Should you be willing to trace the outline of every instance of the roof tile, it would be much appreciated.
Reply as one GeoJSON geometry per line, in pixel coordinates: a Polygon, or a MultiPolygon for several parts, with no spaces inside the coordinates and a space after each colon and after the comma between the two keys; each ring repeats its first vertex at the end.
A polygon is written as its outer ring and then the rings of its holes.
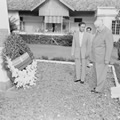
{"type": "MultiPolygon", "coordinates": [[[[71,6],[76,10],[79,11],[92,11],[96,10],[99,5],[99,7],[102,6],[102,7],[109,6],[113,6],[117,8],[120,8],[120,0],[64,0],[65,2],[66,3],[71,6]]],[[[8,5],[8,9],[11,10],[20,10],[18,11],[26,10],[30,11],[30,10],[39,4],[42,0],[7,0],[8,5]]]]}

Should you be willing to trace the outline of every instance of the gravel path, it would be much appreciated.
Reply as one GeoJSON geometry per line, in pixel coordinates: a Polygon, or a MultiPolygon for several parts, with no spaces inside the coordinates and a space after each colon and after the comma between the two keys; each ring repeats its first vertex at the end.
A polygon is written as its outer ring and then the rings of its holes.
{"type": "Polygon", "coordinates": [[[74,67],[71,65],[66,65],[50,63],[38,63],[38,72],[37,74],[38,78],[37,85],[25,90],[21,89],[14,91],[10,91],[6,93],[1,93],[0,96],[0,120],[120,120],[120,102],[116,100],[111,99],[110,94],[110,87],[115,85],[114,84],[113,80],[113,76],[109,71],[108,74],[108,78],[107,76],[108,81],[106,85],[105,94],[100,95],[96,94],[90,92],[90,87],[94,82],[94,77],[92,74],[92,68],[87,69],[87,73],[86,80],[85,84],[83,85],[79,83],[74,83],[75,76],[74,71],[74,67]]]}

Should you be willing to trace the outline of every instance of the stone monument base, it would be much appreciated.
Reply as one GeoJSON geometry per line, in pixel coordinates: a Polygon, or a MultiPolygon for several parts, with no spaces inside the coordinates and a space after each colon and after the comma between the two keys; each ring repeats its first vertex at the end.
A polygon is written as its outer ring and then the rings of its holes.
{"type": "Polygon", "coordinates": [[[9,32],[8,31],[7,29],[0,29],[0,47],[3,47],[4,46],[4,42],[7,37],[9,32]]]}
{"type": "Polygon", "coordinates": [[[13,85],[10,80],[6,82],[0,82],[0,91],[6,91],[13,87],[13,85]]]}
{"type": "Polygon", "coordinates": [[[4,46],[4,42],[6,38],[7,38],[10,33],[9,21],[7,5],[7,0],[0,0],[0,16],[1,14],[0,23],[0,92],[1,90],[5,91],[11,87],[12,83],[7,74],[6,70],[4,69],[2,64],[3,62],[2,53],[1,55],[2,51],[2,50],[4,46]]]}
{"type": "Polygon", "coordinates": [[[7,74],[7,73],[6,69],[5,71],[2,65],[3,62],[2,55],[1,56],[3,47],[0,47],[0,91],[5,91],[12,87],[13,86],[12,83],[7,74]]]}

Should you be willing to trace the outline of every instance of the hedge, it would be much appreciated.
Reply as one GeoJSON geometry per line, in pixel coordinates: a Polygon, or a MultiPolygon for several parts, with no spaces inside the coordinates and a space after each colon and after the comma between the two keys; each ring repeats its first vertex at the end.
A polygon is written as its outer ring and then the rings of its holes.
{"type": "Polygon", "coordinates": [[[114,42],[114,47],[118,49],[117,50],[118,60],[120,60],[120,39],[116,42],[114,42]]]}
{"type": "Polygon", "coordinates": [[[59,35],[53,35],[55,36],[51,35],[40,35],[26,34],[20,34],[20,35],[25,42],[29,44],[47,44],[56,45],[67,46],[71,46],[72,45],[72,41],[73,37],[72,35],[61,35],[63,36],[59,35]]]}

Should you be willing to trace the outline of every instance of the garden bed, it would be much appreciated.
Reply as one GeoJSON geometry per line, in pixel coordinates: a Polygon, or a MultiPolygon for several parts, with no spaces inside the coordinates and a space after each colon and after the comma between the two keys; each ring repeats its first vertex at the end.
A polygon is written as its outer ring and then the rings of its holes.
{"type": "Polygon", "coordinates": [[[7,95],[1,94],[0,99],[0,120],[119,120],[120,116],[120,103],[116,102],[115,100],[111,99],[110,91],[110,87],[114,86],[113,77],[112,73],[109,71],[107,77],[108,81],[105,88],[105,96],[104,94],[100,95],[94,94],[90,92],[91,88],[88,86],[92,83],[94,83],[94,77],[92,73],[92,68],[87,69],[87,73],[86,80],[84,85],[77,83],[74,82],[75,78],[74,66],[72,65],[66,64],[46,63],[42,62],[38,62],[38,69],[37,74],[38,78],[37,85],[29,89],[25,90],[21,89],[12,93],[13,97],[10,98],[10,93],[7,95]]]}

